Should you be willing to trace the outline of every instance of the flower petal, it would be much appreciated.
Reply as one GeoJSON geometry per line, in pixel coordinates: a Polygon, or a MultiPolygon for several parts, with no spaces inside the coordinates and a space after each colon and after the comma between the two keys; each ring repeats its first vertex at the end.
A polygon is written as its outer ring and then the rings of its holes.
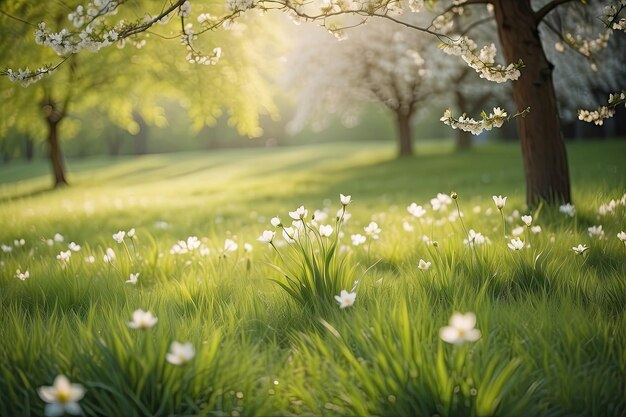
{"type": "Polygon", "coordinates": [[[445,326],[440,329],[439,335],[441,339],[445,342],[453,344],[457,344],[462,343],[462,339],[460,339],[460,335],[459,331],[455,328],[450,326],[445,326]]]}

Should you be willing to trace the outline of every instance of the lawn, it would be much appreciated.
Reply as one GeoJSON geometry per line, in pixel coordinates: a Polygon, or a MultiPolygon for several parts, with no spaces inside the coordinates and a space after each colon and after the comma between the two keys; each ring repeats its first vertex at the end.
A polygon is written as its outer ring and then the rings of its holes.
{"type": "Polygon", "coordinates": [[[616,235],[626,229],[626,141],[569,144],[575,213],[567,214],[555,207],[526,208],[521,158],[517,145],[488,145],[460,155],[434,144],[418,146],[419,156],[396,160],[393,147],[381,144],[331,144],[296,147],[69,161],[71,187],[50,192],[48,167],[43,161],[0,166],[0,391],[0,416],[44,415],[46,404],[37,392],[63,374],[86,391],[78,402],[84,415],[117,416],[376,415],[399,416],[626,416],[626,245],[616,235]],[[282,228],[269,224],[276,215],[287,229],[301,204],[309,211],[283,238],[282,228]],[[276,231],[271,245],[257,240],[265,230],[276,231]],[[334,297],[355,287],[356,299],[340,300],[334,297]],[[501,213],[495,205],[492,195],[508,196],[501,213]],[[139,309],[152,313],[157,323],[133,314],[139,309]],[[172,351],[173,341],[192,344],[181,352],[172,351]],[[445,329],[455,314],[456,340],[445,329]],[[413,201],[425,209],[423,214],[406,210],[413,201]],[[344,210],[339,194],[352,196],[344,210]],[[515,237],[524,242],[520,250],[513,250],[515,237]],[[586,245],[581,255],[571,248],[586,245]],[[521,218],[531,214],[530,227],[521,218]],[[134,229],[134,236],[116,234],[134,229]]]}

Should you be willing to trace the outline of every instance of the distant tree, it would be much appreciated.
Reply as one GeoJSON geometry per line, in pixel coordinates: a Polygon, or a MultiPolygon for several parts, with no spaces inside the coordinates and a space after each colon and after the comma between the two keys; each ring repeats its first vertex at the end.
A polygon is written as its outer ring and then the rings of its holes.
{"type": "Polygon", "coordinates": [[[338,42],[330,35],[317,30],[307,32],[294,47],[294,55],[290,58],[288,80],[290,85],[298,87],[298,103],[296,113],[290,125],[293,130],[298,130],[308,123],[319,129],[327,124],[329,116],[339,116],[348,127],[358,122],[363,106],[373,102],[390,112],[395,122],[398,142],[398,154],[402,156],[413,155],[413,144],[412,119],[426,103],[428,98],[438,91],[431,78],[424,58],[428,53],[428,43],[422,38],[415,36],[410,29],[400,27],[391,22],[380,20],[351,30],[347,39],[338,42]]]}

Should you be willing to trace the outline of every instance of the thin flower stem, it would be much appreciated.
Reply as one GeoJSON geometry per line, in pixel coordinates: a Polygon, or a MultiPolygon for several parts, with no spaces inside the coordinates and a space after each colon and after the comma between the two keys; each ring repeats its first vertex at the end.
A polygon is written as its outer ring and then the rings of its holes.
{"type": "Polygon", "coordinates": [[[360,284],[365,275],[375,266],[380,262],[382,261],[382,258],[380,258],[366,269],[361,275],[352,288],[350,292],[355,292],[360,284]]]}
{"type": "Polygon", "coordinates": [[[470,237],[468,231],[465,226],[463,219],[461,215],[460,207],[459,206],[458,201],[459,200],[455,199],[454,200],[457,210],[458,215],[463,229],[468,239],[468,244],[470,241],[470,237]]]}
{"type": "Polygon", "coordinates": [[[281,260],[282,263],[284,263],[284,259],[281,254],[276,247],[273,242],[269,242],[269,243],[271,246],[279,256],[281,260]]]}
{"type": "Polygon", "coordinates": [[[468,242],[468,246],[469,246],[476,259],[477,263],[478,261],[478,256],[475,249],[475,245],[473,241],[470,237],[469,233],[465,225],[462,217],[461,214],[460,208],[457,199],[454,199],[457,208],[457,212],[462,226],[465,233],[467,237],[468,242]]]}
{"type": "Polygon", "coordinates": [[[127,245],[124,239],[122,242],[122,243],[124,247],[130,261],[132,262],[132,257],[129,250],[127,245]]]}
{"type": "Polygon", "coordinates": [[[499,209],[501,215],[503,226],[503,236],[506,241],[506,223],[504,217],[504,215],[502,209],[499,209]]]}

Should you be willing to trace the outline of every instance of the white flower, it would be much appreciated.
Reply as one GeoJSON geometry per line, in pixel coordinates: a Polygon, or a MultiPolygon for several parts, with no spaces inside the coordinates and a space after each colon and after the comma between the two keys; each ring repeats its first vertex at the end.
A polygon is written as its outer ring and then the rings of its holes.
{"type": "Polygon", "coordinates": [[[253,246],[249,243],[245,242],[247,243],[244,243],[244,252],[249,253],[253,251],[253,246]]]}
{"type": "Polygon", "coordinates": [[[378,234],[381,233],[381,230],[376,222],[370,222],[370,224],[364,228],[365,233],[370,236],[375,240],[379,238],[378,234]]]}
{"type": "Polygon", "coordinates": [[[187,18],[190,16],[191,12],[191,5],[189,0],[187,0],[179,6],[178,15],[179,16],[183,18],[187,18]]]}
{"type": "Polygon", "coordinates": [[[520,250],[524,248],[524,242],[519,239],[521,238],[514,238],[516,239],[512,239],[507,245],[510,249],[515,251],[520,250]]]}
{"type": "Polygon", "coordinates": [[[486,239],[480,232],[476,232],[472,229],[470,229],[468,233],[468,238],[464,240],[464,244],[471,246],[469,247],[473,247],[476,245],[481,245],[485,243],[486,239]]]}
{"type": "Polygon", "coordinates": [[[501,195],[497,196],[492,196],[492,197],[496,206],[499,209],[497,210],[501,210],[504,208],[506,201],[507,197],[502,197],[501,195]]]}
{"type": "Polygon", "coordinates": [[[521,219],[527,227],[530,227],[532,223],[532,216],[528,215],[523,215],[525,216],[521,216],[521,219]]]}
{"type": "Polygon", "coordinates": [[[537,225],[530,227],[531,232],[535,234],[540,233],[542,231],[541,226],[537,225]]]}
{"type": "Polygon", "coordinates": [[[575,207],[569,203],[560,206],[559,209],[560,212],[565,214],[571,217],[574,217],[576,213],[575,207]]]}
{"type": "Polygon", "coordinates": [[[626,244],[626,232],[622,231],[620,231],[617,235],[618,239],[626,244]]]}
{"type": "Polygon", "coordinates": [[[598,236],[597,237],[598,239],[602,239],[605,237],[605,233],[602,226],[600,225],[598,226],[593,226],[588,228],[588,233],[590,237],[598,236]]]}
{"type": "Polygon", "coordinates": [[[112,235],[113,239],[118,243],[122,243],[125,237],[126,233],[125,231],[118,231],[118,232],[112,235]]]}
{"type": "Polygon", "coordinates": [[[476,315],[470,312],[465,314],[455,313],[452,316],[450,320],[449,325],[441,328],[439,334],[441,339],[447,343],[456,344],[461,344],[467,341],[473,342],[477,340],[482,336],[479,330],[475,328],[476,322],[476,315]]]}
{"type": "Polygon", "coordinates": [[[29,278],[30,276],[29,271],[27,270],[23,272],[22,273],[20,269],[17,269],[16,273],[16,277],[19,279],[23,281],[29,278]]]}
{"type": "Polygon", "coordinates": [[[107,248],[103,257],[104,262],[107,263],[112,263],[116,258],[116,256],[112,248],[107,248]]]}
{"type": "Polygon", "coordinates": [[[170,352],[166,354],[166,360],[170,363],[174,365],[181,365],[186,363],[193,359],[195,355],[195,350],[191,342],[183,343],[179,343],[175,341],[171,345],[170,352]]]}
{"type": "Polygon", "coordinates": [[[74,415],[82,414],[82,411],[78,403],[84,396],[85,391],[83,385],[72,383],[63,375],[58,375],[55,379],[52,386],[41,386],[37,391],[40,398],[47,403],[44,412],[46,417],[55,417],[60,416],[66,413],[74,415]]]}
{"type": "Polygon", "coordinates": [[[195,236],[190,236],[187,238],[186,245],[188,250],[193,250],[198,249],[201,245],[202,244],[200,240],[195,236]]]}
{"type": "Polygon", "coordinates": [[[289,212],[289,215],[292,219],[297,220],[302,220],[307,217],[308,212],[305,208],[304,206],[299,206],[295,211],[291,212],[289,212]]]}
{"type": "Polygon", "coordinates": [[[340,305],[340,308],[345,308],[353,305],[355,301],[356,296],[356,292],[349,292],[345,290],[342,290],[339,296],[335,296],[335,298],[340,305]]]}
{"type": "Polygon", "coordinates": [[[140,273],[136,273],[136,274],[131,273],[130,275],[130,279],[125,282],[131,284],[136,284],[139,276],[140,276],[140,273]]]}
{"type": "Polygon", "coordinates": [[[68,246],[68,248],[72,251],[77,252],[81,250],[81,246],[75,243],[76,242],[71,242],[68,246]]]}
{"type": "Polygon", "coordinates": [[[577,254],[582,255],[585,251],[589,249],[590,248],[584,245],[580,244],[578,246],[572,247],[572,250],[577,254]]]}
{"type": "Polygon", "coordinates": [[[512,235],[514,236],[518,236],[524,233],[524,228],[521,226],[514,228],[511,232],[512,235]]]}
{"type": "Polygon", "coordinates": [[[224,243],[223,250],[224,253],[233,252],[237,250],[238,248],[238,244],[233,241],[232,239],[226,239],[224,243]]]}
{"type": "Polygon", "coordinates": [[[279,218],[277,217],[273,217],[270,221],[271,225],[275,227],[279,227],[281,224],[281,222],[279,218]]]}
{"type": "Polygon", "coordinates": [[[418,205],[414,202],[407,207],[407,211],[412,215],[417,218],[419,218],[423,216],[426,212],[426,210],[420,205],[418,205]]]}
{"type": "Polygon", "coordinates": [[[90,255],[85,258],[85,260],[86,262],[92,264],[95,262],[95,257],[92,255],[90,255]]]}
{"type": "Polygon", "coordinates": [[[65,251],[61,251],[56,257],[56,259],[64,263],[68,263],[70,259],[71,255],[71,251],[69,250],[65,251]]]}
{"type": "Polygon", "coordinates": [[[420,259],[418,265],[418,269],[421,270],[427,270],[430,268],[431,264],[431,262],[427,262],[422,259],[420,259]]]}
{"type": "Polygon", "coordinates": [[[3,244],[1,246],[3,252],[5,253],[9,253],[13,251],[13,247],[3,244]]]}
{"type": "Polygon", "coordinates": [[[127,323],[128,327],[135,329],[147,329],[152,327],[158,322],[158,318],[154,316],[150,311],[146,312],[141,309],[133,311],[132,321],[127,323]]]}
{"type": "Polygon", "coordinates": [[[272,242],[275,237],[276,233],[275,231],[265,230],[259,238],[257,238],[257,241],[264,243],[272,243],[272,242]]]}
{"type": "Polygon", "coordinates": [[[17,240],[14,240],[14,246],[17,247],[22,247],[24,246],[26,242],[25,239],[21,239],[17,240]]]}
{"type": "Polygon", "coordinates": [[[361,244],[365,243],[366,239],[366,237],[360,234],[355,234],[351,235],[352,244],[355,246],[361,245],[361,244]]]}
{"type": "Polygon", "coordinates": [[[346,195],[340,194],[340,200],[342,205],[345,206],[349,205],[351,202],[351,195],[346,195]]]}
{"type": "Polygon", "coordinates": [[[333,229],[331,225],[320,225],[319,227],[319,231],[320,235],[326,237],[330,237],[333,232],[333,229]]]}
{"type": "Polygon", "coordinates": [[[409,233],[415,232],[414,231],[414,226],[410,223],[406,221],[404,221],[402,225],[404,230],[409,233]]]}
{"type": "Polygon", "coordinates": [[[437,211],[444,210],[447,208],[446,204],[444,204],[441,200],[437,198],[434,198],[430,200],[431,208],[432,206],[433,211],[437,211]]]}
{"type": "Polygon", "coordinates": [[[53,238],[55,242],[60,243],[62,243],[64,241],[64,237],[61,234],[57,233],[56,233],[53,238]]]}
{"type": "Polygon", "coordinates": [[[136,233],[135,228],[131,228],[127,233],[127,237],[132,239],[136,237],[136,233]]]}

